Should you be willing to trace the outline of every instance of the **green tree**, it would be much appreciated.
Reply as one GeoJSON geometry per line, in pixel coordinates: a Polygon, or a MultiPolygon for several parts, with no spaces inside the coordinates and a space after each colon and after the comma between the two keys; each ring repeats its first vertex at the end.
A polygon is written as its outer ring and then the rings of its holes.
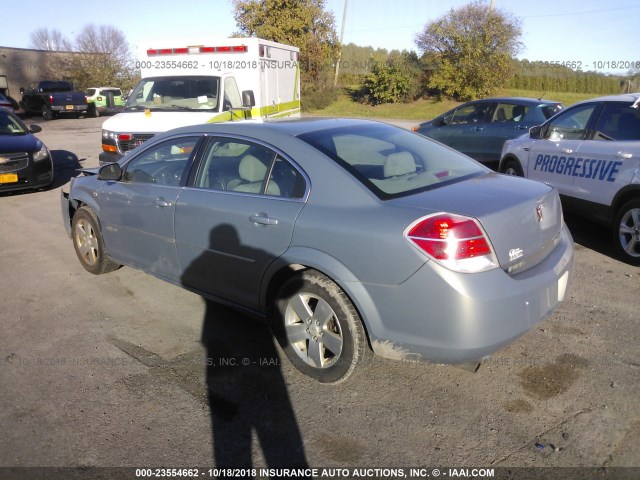
{"type": "Polygon", "coordinates": [[[405,102],[413,100],[418,96],[420,71],[418,65],[418,59],[415,53],[401,52],[395,51],[388,55],[375,54],[371,58],[371,71],[366,77],[363,84],[363,98],[368,102],[373,104],[405,102]]]}
{"type": "Polygon", "coordinates": [[[133,88],[139,79],[137,72],[133,67],[134,62],[130,50],[129,45],[123,32],[115,27],[106,25],[86,24],[74,40],[74,50],[79,53],[73,56],[72,67],[72,75],[78,88],[83,89],[93,86],[117,86],[125,90],[133,88]]]}
{"type": "Polygon", "coordinates": [[[87,24],[81,30],[73,41],[69,41],[58,31],[41,28],[31,33],[32,47],[49,50],[64,50],[69,53],[54,58],[49,62],[48,67],[50,78],[55,79],[61,78],[73,81],[76,89],[83,90],[92,86],[117,86],[124,90],[132,89],[139,79],[139,74],[133,67],[134,63],[127,40],[123,32],[112,26],[87,24]]]}
{"type": "Polygon", "coordinates": [[[427,24],[421,33],[417,35],[415,41],[419,49],[427,55],[433,68],[428,75],[427,86],[442,93],[460,100],[466,100],[492,95],[509,80],[513,73],[512,59],[520,49],[521,28],[519,20],[500,10],[490,10],[486,4],[477,0],[456,10],[452,9],[443,17],[427,24]]]}
{"type": "Polygon", "coordinates": [[[333,13],[325,10],[325,0],[233,0],[235,20],[239,30],[236,35],[262,38],[295,46],[300,48],[301,86],[304,104],[315,107],[325,106],[337,97],[333,87],[333,73],[338,54],[338,43],[333,13]]]}

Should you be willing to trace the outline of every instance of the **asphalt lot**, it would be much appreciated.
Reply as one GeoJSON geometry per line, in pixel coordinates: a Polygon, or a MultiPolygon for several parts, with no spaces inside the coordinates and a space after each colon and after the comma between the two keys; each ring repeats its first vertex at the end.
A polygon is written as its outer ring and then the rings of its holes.
{"type": "Polygon", "coordinates": [[[0,467],[19,466],[91,467],[96,466],[179,467],[232,465],[236,461],[257,466],[374,467],[505,467],[593,467],[640,466],[640,331],[638,317],[640,302],[640,268],[623,264],[611,257],[608,232],[574,218],[567,219],[576,241],[575,267],[568,298],[556,314],[515,343],[484,362],[476,374],[449,366],[407,363],[378,359],[344,385],[322,386],[304,378],[280,356],[266,326],[126,266],[102,277],[84,272],[61,222],[59,192],[80,167],[97,166],[102,118],[39,122],[44,130],[38,135],[53,152],[57,174],[53,190],[0,196],[0,467]],[[222,400],[217,391],[236,401],[222,400]]]}

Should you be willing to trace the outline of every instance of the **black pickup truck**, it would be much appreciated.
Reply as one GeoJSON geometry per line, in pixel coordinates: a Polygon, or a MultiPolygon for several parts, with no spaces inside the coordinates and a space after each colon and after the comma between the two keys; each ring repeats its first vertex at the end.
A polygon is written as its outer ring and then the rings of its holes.
{"type": "Polygon", "coordinates": [[[86,114],[88,106],[87,99],[84,93],[73,91],[73,86],[71,82],[65,81],[41,81],[27,89],[21,88],[22,98],[20,106],[24,111],[26,115],[40,114],[46,120],[50,120],[59,115],[70,115],[78,117],[82,115],[86,114]]]}

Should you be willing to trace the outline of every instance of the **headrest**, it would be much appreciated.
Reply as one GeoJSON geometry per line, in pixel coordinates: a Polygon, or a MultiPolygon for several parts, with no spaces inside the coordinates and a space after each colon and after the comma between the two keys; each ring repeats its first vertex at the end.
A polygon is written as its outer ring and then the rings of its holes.
{"type": "Polygon", "coordinates": [[[407,152],[400,152],[396,153],[393,153],[387,156],[384,165],[384,178],[415,173],[416,169],[415,161],[411,153],[407,152]]]}
{"type": "Polygon", "coordinates": [[[248,154],[241,159],[239,166],[239,172],[241,179],[247,182],[258,182],[263,180],[267,171],[267,166],[256,157],[252,155],[248,154]]]}

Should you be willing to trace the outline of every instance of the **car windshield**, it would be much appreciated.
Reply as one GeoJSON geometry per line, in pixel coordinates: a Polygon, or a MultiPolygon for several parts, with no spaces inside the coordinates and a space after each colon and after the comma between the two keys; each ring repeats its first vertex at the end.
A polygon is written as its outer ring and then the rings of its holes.
{"type": "Polygon", "coordinates": [[[322,152],[341,165],[362,182],[381,199],[389,199],[439,187],[488,172],[489,170],[467,157],[422,136],[393,126],[381,124],[372,126],[360,126],[317,131],[300,135],[299,138],[322,152]]]}
{"type": "Polygon", "coordinates": [[[155,110],[172,110],[179,109],[190,110],[194,109],[201,110],[216,110],[218,106],[220,87],[220,77],[198,76],[178,77],[153,77],[144,79],[138,84],[129,97],[125,109],[130,110],[150,109],[155,110]]]}
{"type": "Polygon", "coordinates": [[[19,120],[18,118],[1,109],[0,110],[0,135],[22,135],[28,133],[23,124],[19,120]]]}

